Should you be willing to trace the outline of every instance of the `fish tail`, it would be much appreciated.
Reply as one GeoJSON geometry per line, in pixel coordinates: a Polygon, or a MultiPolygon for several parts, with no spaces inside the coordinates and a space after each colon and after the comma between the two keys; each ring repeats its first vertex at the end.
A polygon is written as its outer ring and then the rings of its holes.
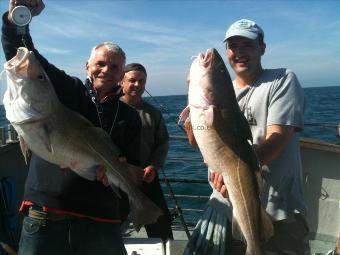
{"type": "Polygon", "coordinates": [[[246,255],[262,255],[262,253],[260,249],[254,250],[248,249],[248,246],[245,254],[246,255]]]}
{"type": "Polygon", "coordinates": [[[260,224],[261,230],[260,228],[261,238],[262,240],[267,241],[273,236],[274,232],[274,230],[272,222],[269,216],[265,210],[264,210],[261,205],[260,209],[261,225],[260,224]]]}
{"type": "MultiPolygon", "coordinates": [[[[134,229],[138,232],[142,226],[147,224],[151,224],[157,221],[158,217],[163,214],[162,210],[157,207],[136,185],[137,180],[136,175],[140,175],[141,170],[130,165],[125,169],[127,173],[134,173],[126,176],[125,177],[117,178],[114,171],[105,171],[111,186],[113,185],[120,188],[128,195],[129,199],[130,209],[132,216],[132,220],[134,229]],[[117,183],[117,179],[119,180],[117,183]]],[[[142,177],[139,178],[142,179],[142,177]]]]}
{"type": "Polygon", "coordinates": [[[164,214],[161,209],[157,206],[147,197],[141,193],[140,197],[136,198],[130,199],[130,207],[132,216],[132,220],[134,228],[134,229],[138,232],[143,225],[155,223],[160,216],[164,214]]]}

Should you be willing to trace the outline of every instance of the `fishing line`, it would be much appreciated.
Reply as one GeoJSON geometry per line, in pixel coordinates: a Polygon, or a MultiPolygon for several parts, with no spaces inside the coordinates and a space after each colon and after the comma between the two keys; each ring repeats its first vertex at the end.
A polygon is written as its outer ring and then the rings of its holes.
{"type": "Polygon", "coordinates": [[[5,89],[3,88],[7,87],[7,86],[6,81],[7,83],[6,79],[3,79],[4,75],[4,73],[7,71],[4,69],[0,72],[0,76],[1,86],[2,84],[6,85],[6,87],[5,85],[2,89],[0,85],[0,105],[4,104],[2,103],[2,99],[4,98],[5,89]]]}
{"type": "MultiPolygon", "coordinates": [[[[167,177],[163,168],[162,167],[160,168],[164,177],[164,180],[167,186],[171,197],[175,205],[175,209],[178,216],[179,217],[182,224],[185,232],[189,240],[190,238],[190,233],[188,229],[187,225],[183,216],[182,210],[178,203],[170,183],[167,177]]],[[[176,120],[174,120],[170,114],[162,104],[155,98],[145,89],[145,91],[150,97],[158,106],[160,109],[160,110],[164,111],[171,120],[185,133],[186,133],[183,127],[178,124],[176,120]]]]}
{"type": "Polygon", "coordinates": [[[176,126],[177,126],[182,130],[185,135],[186,133],[186,132],[184,128],[182,127],[184,126],[179,125],[177,121],[173,118],[167,110],[165,106],[164,106],[155,98],[145,89],[145,91],[150,97],[158,106],[160,110],[164,112],[169,118],[170,120],[176,124],[176,126]]]}
{"type": "Polygon", "coordinates": [[[0,80],[2,80],[3,76],[3,74],[7,71],[5,69],[1,71],[0,74],[0,80]]]}

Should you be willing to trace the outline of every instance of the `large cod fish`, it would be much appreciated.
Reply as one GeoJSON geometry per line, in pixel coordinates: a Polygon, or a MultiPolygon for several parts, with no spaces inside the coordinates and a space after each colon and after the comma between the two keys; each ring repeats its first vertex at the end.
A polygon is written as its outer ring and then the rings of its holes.
{"type": "Polygon", "coordinates": [[[162,213],[160,209],[139,190],[138,186],[142,181],[143,169],[118,160],[118,148],[113,143],[109,135],[101,129],[92,125],[87,119],[63,106],[58,99],[49,78],[32,52],[25,48],[18,48],[16,56],[4,64],[7,75],[7,89],[3,100],[7,117],[19,135],[21,148],[25,157],[28,149],[47,161],[62,167],[68,167],[84,178],[95,181],[97,168],[100,164],[105,167],[107,177],[112,186],[120,188],[128,195],[133,219],[133,226],[138,232],[142,225],[153,223],[162,213]]]}
{"type": "Polygon", "coordinates": [[[233,235],[238,236],[240,231],[246,242],[247,246],[246,255],[261,255],[260,242],[263,239],[267,240],[273,233],[273,227],[269,217],[261,206],[259,196],[259,190],[260,170],[257,158],[249,142],[253,138],[247,121],[241,111],[237,102],[232,82],[226,67],[221,57],[215,49],[208,49],[205,54],[200,54],[193,62],[190,69],[189,80],[188,105],[181,115],[181,120],[188,118],[189,112],[194,137],[206,163],[210,169],[221,174],[227,189],[232,206],[233,222],[233,235]]]}

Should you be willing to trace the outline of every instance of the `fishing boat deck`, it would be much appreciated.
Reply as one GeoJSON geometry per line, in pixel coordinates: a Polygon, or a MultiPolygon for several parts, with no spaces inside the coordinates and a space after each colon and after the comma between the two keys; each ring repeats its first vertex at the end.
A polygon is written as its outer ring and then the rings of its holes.
{"type": "MultiPolygon", "coordinates": [[[[164,244],[162,243],[161,239],[153,238],[149,239],[146,232],[144,228],[143,228],[138,232],[135,231],[131,224],[123,236],[125,245],[129,255],[136,251],[138,255],[182,255],[186,245],[188,238],[184,229],[182,225],[176,223],[172,225],[174,240],[170,240],[164,244]],[[142,247],[144,243],[147,246],[142,247]]],[[[191,235],[194,226],[188,226],[188,229],[191,235]]]]}
{"type": "MultiPolygon", "coordinates": [[[[309,237],[312,254],[333,254],[329,252],[334,249],[340,233],[340,187],[339,183],[340,177],[340,145],[331,144],[311,139],[302,139],[300,143],[301,144],[302,160],[304,171],[304,189],[306,201],[309,211],[307,218],[310,228],[310,233],[309,237]]],[[[124,235],[127,246],[134,247],[143,247],[143,243],[150,247],[150,241],[158,248],[160,253],[154,253],[154,255],[161,254],[172,255],[182,254],[188,238],[186,233],[178,218],[174,221],[173,232],[175,241],[171,241],[163,245],[159,239],[148,239],[144,228],[138,233],[133,230],[130,226],[124,235]]],[[[0,177],[9,176],[15,177],[17,184],[17,198],[20,202],[27,172],[27,168],[22,157],[17,156],[21,154],[20,148],[17,142],[10,142],[0,147],[0,165],[7,167],[1,169],[0,177]]],[[[193,224],[188,224],[189,234],[193,229],[193,224]]],[[[198,196],[207,200],[209,196],[198,196]]],[[[135,253],[130,252],[129,254],[142,254],[141,252],[135,253]]],[[[188,194],[190,199],[192,199],[193,194],[188,194]]],[[[153,255],[153,254],[147,251],[146,255],[153,255]]],[[[188,211],[182,208],[185,215],[188,211]]],[[[174,195],[180,197],[180,195],[176,194],[174,195]]],[[[172,182],[171,178],[167,178],[172,182]]]]}
{"type": "MultiPolygon", "coordinates": [[[[334,250],[336,246],[336,242],[340,235],[340,187],[339,183],[340,177],[340,145],[333,144],[313,139],[307,139],[303,138],[300,141],[302,156],[302,161],[304,168],[304,191],[309,212],[307,218],[310,227],[309,240],[312,255],[328,255],[335,254],[334,250]]],[[[188,238],[184,228],[180,221],[177,220],[173,226],[173,232],[175,241],[171,241],[165,245],[166,255],[182,254],[188,238]]],[[[133,239],[137,242],[147,238],[144,228],[138,233],[130,227],[123,237],[133,239]]],[[[190,234],[194,227],[191,223],[188,227],[190,234]]],[[[175,179],[167,178],[171,183],[176,181],[175,179]]],[[[190,182],[187,180],[176,180],[182,182],[190,182]]],[[[198,197],[207,199],[207,197],[197,196],[198,197]]],[[[191,209],[186,208],[185,212],[191,209]]],[[[192,198],[192,194],[187,197],[192,198]]]]}
{"type": "MultiPolygon", "coordinates": [[[[154,247],[162,246],[165,251],[159,251],[159,253],[154,253],[155,255],[159,254],[160,255],[182,255],[186,244],[188,239],[182,225],[176,224],[172,226],[174,238],[174,240],[169,241],[163,245],[160,239],[154,238],[148,239],[145,229],[143,228],[138,232],[134,231],[132,225],[123,235],[128,252],[129,255],[135,250],[141,255],[152,255],[150,251],[145,249],[145,253],[141,253],[141,251],[137,251],[138,247],[140,247],[140,244],[148,244],[150,248],[150,244],[154,244],[154,247]]],[[[335,241],[314,240],[312,238],[309,242],[311,250],[311,254],[316,255],[331,255],[336,253],[331,253],[335,248],[335,241]]],[[[190,234],[192,233],[193,227],[189,227],[190,234]]],[[[154,248],[153,252],[158,249],[154,248]]]]}

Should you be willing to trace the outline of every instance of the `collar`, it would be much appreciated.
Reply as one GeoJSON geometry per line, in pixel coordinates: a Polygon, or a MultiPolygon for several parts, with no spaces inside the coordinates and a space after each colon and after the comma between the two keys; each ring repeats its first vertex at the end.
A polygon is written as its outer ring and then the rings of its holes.
{"type": "Polygon", "coordinates": [[[91,97],[92,101],[102,103],[110,101],[117,100],[124,94],[121,86],[117,84],[117,85],[113,87],[112,91],[105,96],[105,97],[100,100],[98,98],[98,94],[96,89],[93,85],[91,79],[88,77],[87,77],[84,83],[85,87],[86,87],[87,91],[91,97]]]}

